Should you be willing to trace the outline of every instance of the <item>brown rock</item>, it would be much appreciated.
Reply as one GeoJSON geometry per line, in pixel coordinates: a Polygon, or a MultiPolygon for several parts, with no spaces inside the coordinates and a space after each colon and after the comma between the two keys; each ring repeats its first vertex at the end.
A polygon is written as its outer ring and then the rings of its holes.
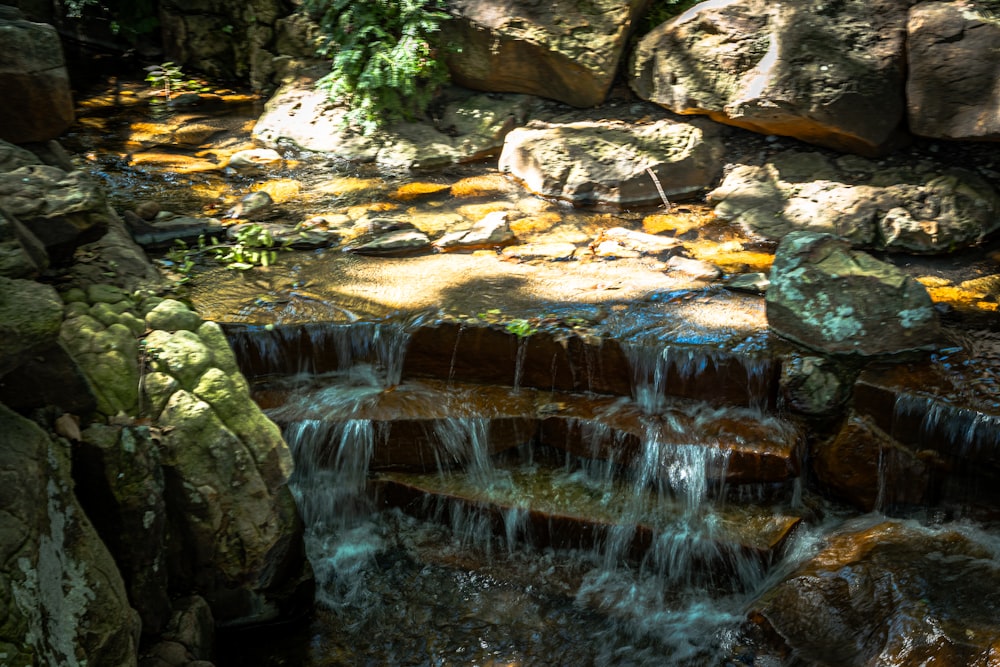
{"type": "Polygon", "coordinates": [[[922,2],[911,9],[907,26],[908,73],[906,95],[910,129],[916,134],[945,139],[968,140],[1000,140],[1000,73],[996,66],[996,55],[1000,49],[1000,23],[987,18],[986,9],[981,3],[922,2]]]}

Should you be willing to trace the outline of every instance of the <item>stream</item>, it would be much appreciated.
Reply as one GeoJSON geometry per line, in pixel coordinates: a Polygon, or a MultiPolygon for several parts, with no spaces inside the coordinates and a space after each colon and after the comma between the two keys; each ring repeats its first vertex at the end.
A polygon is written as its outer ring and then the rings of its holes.
{"type": "Polygon", "coordinates": [[[318,582],[315,614],[287,625],[221,634],[216,663],[222,666],[445,665],[709,665],[920,664],[921,655],[971,665],[1000,641],[1000,599],[941,577],[942,570],[968,572],[982,590],[1000,590],[1000,550],[988,486],[1000,444],[996,388],[998,336],[987,329],[949,331],[949,345],[930,360],[862,372],[855,407],[922,452],[957,446],[933,504],[901,502],[886,486],[894,479],[890,456],[878,464],[876,512],[865,513],[837,502],[815,484],[807,451],[826,434],[784,409],[780,395],[781,365],[799,353],[768,333],[762,298],[667,269],[662,254],[568,256],[557,248],[591,248],[605,231],[620,227],[681,238],[689,256],[716,264],[726,274],[768,270],[773,248],[753,242],[697,201],[647,211],[575,209],[533,197],[486,162],[412,174],[391,173],[286,149],[277,162],[242,170],[226,166],[231,155],[254,147],[249,134],[260,103],[228,92],[209,105],[151,111],[142,85],[120,82],[82,101],[79,122],[64,143],[103,182],[116,209],[129,211],[145,200],[184,216],[218,216],[250,192],[268,191],[278,209],[276,224],[337,232],[337,241],[302,250],[280,250],[272,266],[236,271],[202,256],[188,277],[161,251],[163,266],[203,317],[222,323],[258,403],[280,427],[295,457],[294,493],[307,529],[307,550],[318,582]],[[510,224],[525,255],[498,249],[372,257],[343,251],[386,218],[405,221],[434,239],[499,210],[517,212],[510,224]],[[824,594],[788,596],[785,581],[814,572],[847,572],[878,604],[824,608],[824,594]],[[853,562],[839,564],[833,554],[873,552],[874,573],[853,562]]]}

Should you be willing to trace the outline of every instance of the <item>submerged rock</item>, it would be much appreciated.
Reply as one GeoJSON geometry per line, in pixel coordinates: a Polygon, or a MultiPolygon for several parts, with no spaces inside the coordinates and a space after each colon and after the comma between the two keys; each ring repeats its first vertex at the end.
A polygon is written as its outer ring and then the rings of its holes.
{"type": "Polygon", "coordinates": [[[930,664],[955,665],[989,665],[996,655],[996,620],[1000,615],[1000,571],[994,539],[971,530],[925,528],[909,522],[886,521],[873,525],[868,517],[847,526],[827,541],[826,547],[765,594],[756,605],[756,613],[785,640],[794,657],[809,664],[913,667],[930,664]]]}
{"type": "Polygon", "coordinates": [[[850,0],[833,5],[820,0],[792,3],[773,3],[762,0],[739,0],[723,2],[701,3],[646,35],[639,43],[630,62],[631,86],[639,96],[681,114],[707,114],[714,120],[762,133],[792,136],[808,142],[860,154],[883,154],[890,149],[903,119],[905,67],[904,43],[907,3],[896,0],[850,0]]]}
{"type": "Polygon", "coordinates": [[[523,181],[528,189],[539,195],[563,199],[581,205],[608,204],[627,206],[661,203],[660,187],[667,198],[689,196],[711,187],[722,168],[723,145],[717,131],[706,123],[681,123],[668,120],[661,120],[648,124],[634,124],[617,121],[582,121],[567,123],[549,123],[535,122],[509,133],[499,160],[499,169],[523,181]]]}
{"type": "Polygon", "coordinates": [[[770,276],[771,285],[766,296],[768,325],[773,331],[807,347],[831,354],[853,354],[868,356],[931,348],[941,343],[938,317],[926,289],[914,279],[893,266],[878,260],[863,252],[852,250],[849,242],[834,235],[800,231],[788,234],[778,248],[770,276]]]}
{"type": "Polygon", "coordinates": [[[831,160],[817,153],[786,151],[775,156],[762,166],[739,165],[728,173],[722,183],[708,195],[718,217],[738,223],[749,233],[771,240],[779,240],[791,231],[805,229],[812,231],[833,233],[848,239],[855,245],[916,253],[943,253],[977,244],[1000,226],[1000,193],[973,172],[924,162],[889,168],[878,162],[852,156],[831,160]]]}

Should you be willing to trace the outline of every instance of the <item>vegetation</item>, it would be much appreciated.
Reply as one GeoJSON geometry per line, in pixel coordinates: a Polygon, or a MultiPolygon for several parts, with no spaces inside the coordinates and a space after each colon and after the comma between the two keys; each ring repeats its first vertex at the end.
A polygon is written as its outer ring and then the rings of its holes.
{"type": "Polygon", "coordinates": [[[164,98],[169,100],[173,94],[185,91],[202,92],[211,89],[202,82],[194,79],[187,78],[180,66],[170,61],[145,68],[148,73],[145,79],[153,87],[162,89],[164,98]]]}
{"type": "Polygon", "coordinates": [[[174,284],[179,285],[189,282],[201,258],[210,258],[230,269],[241,270],[271,266],[277,259],[278,250],[288,250],[288,243],[279,243],[269,230],[257,224],[250,224],[236,232],[233,243],[221,243],[214,239],[207,241],[204,235],[200,236],[196,245],[191,246],[182,240],[178,239],[160,262],[175,275],[174,284]]]}
{"type": "Polygon", "coordinates": [[[350,0],[304,0],[304,6],[319,22],[324,35],[318,53],[331,58],[331,72],[318,83],[335,102],[346,104],[348,109],[345,122],[368,134],[393,121],[416,118],[424,114],[439,89],[448,79],[440,36],[441,23],[449,19],[442,0],[372,0],[365,2],[350,0]]]}

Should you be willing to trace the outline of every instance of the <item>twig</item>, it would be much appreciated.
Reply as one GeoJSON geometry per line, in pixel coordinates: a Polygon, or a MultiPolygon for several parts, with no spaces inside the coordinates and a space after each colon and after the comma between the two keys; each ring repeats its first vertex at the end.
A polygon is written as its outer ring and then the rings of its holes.
{"type": "Polygon", "coordinates": [[[666,195],[658,178],[649,166],[645,170],[653,181],[665,208],[667,212],[671,211],[673,207],[666,195]]]}

